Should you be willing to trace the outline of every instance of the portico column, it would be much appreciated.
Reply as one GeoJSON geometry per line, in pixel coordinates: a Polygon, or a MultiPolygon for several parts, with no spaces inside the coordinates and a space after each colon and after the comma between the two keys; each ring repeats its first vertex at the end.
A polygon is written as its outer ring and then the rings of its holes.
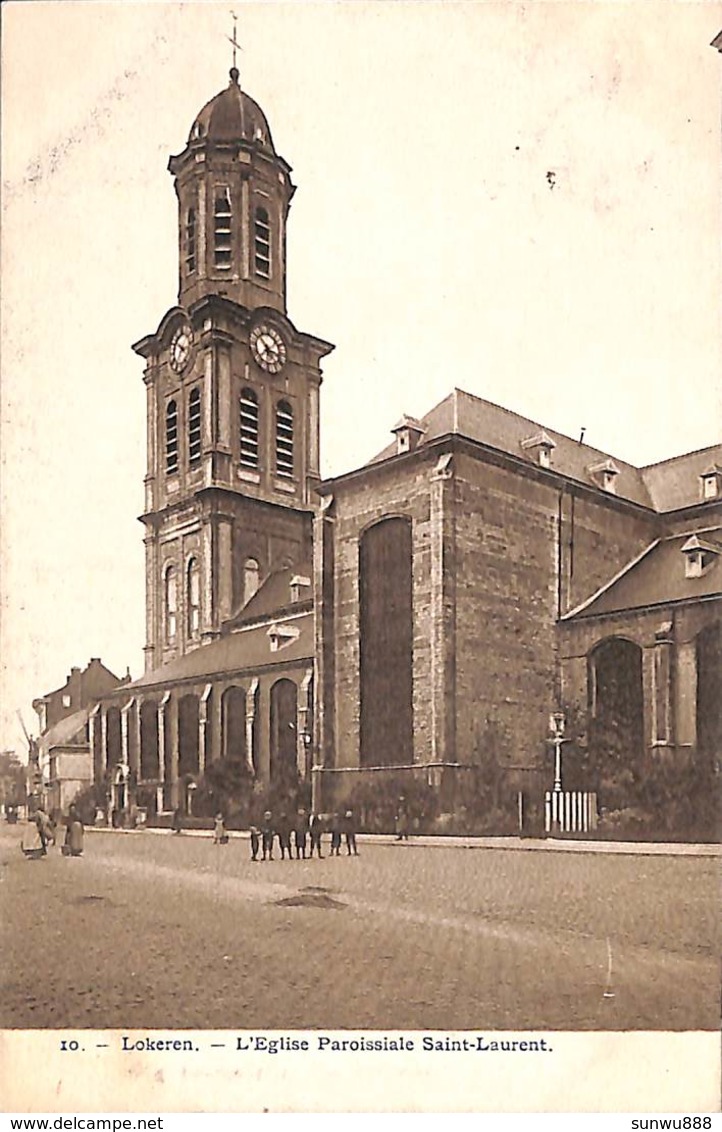
{"type": "Polygon", "coordinates": [[[157,808],[159,813],[165,809],[164,800],[165,771],[166,723],[166,708],[170,701],[170,692],[166,692],[157,706],[158,724],[158,753],[159,767],[157,797],[157,808]]]}
{"type": "Polygon", "coordinates": [[[131,716],[131,722],[132,730],[131,734],[132,740],[130,743],[130,767],[136,776],[136,780],[140,780],[141,737],[141,720],[140,716],[141,704],[140,699],[135,698],[133,702],[133,710],[131,716]]]}
{"type": "Polygon", "coordinates": [[[205,687],[200,700],[199,721],[199,775],[205,774],[206,756],[206,745],[209,722],[209,703],[212,693],[212,684],[208,683],[205,687]]]}
{"type": "Polygon", "coordinates": [[[120,713],[121,717],[121,761],[124,766],[129,766],[129,713],[135,701],[132,699],[121,707],[120,713]]]}
{"type": "Polygon", "coordinates": [[[308,777],[307,768],[307,758],[310,736],[309,731],[312,681],[313,677],[313,669],[309,667],[306,671],[298,689],[296,731],[297,748],[296,752],[297,760],[297,770],[301,779],[305,781],[308,777]]]}
{"type": "Polygon", "coordinates": [[[697,742],[697,665],[696,642],[693,640],[678,644],[676,652],[676,705],[676,742],[679,747],[695,747],[697,742]]]}
{"type": "Polygon", "coordinates": [[[257,693],[259,685],[259,679],[254,677],[246,694],[245,701],[245,734],[246,762],[249,770],[256,777],[257,771],[256,754],[253,743],[257,693]]]}
{"type": "Polygon", "coordinates": [[[672,622],[666,622],[659,627],[655,634],[655,640],[653,662],[653,678],[654,692],[652,704],[653,710],[653,741],[655,746],[670,746],[673,740],[671,686],[672,665],[671,664],[673,643],[672,634],[672,622]]]}

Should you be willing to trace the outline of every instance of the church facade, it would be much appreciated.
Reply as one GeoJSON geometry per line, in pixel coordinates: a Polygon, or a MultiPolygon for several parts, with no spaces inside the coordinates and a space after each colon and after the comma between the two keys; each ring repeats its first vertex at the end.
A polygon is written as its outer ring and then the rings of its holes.
{"type": "Polygon", "coordinates": [[[480,768],[489,772],[495,806],[505,790],[539,796],[550,783],[549,713],[564,711],[581,768],[594,742],[613,747],[615,759],[717,767],[722,747],[719,676],[722,647],[722,444],[640,469],[458,389],[420,419],[405,415],[392,429],[393,442],[369,464],[328,481],[319,476],[319,402],[323,362],[333,344],[296,328],[286,312],[286,228],[293,188],[290,165],[276,153],[266,116],[241,88],[234,68],[229,85],[199,112],[182,153],[169,159],[178,203],[179,300],[133,348],[145,363],[148,462],[145,483],[146,619],[145,674],[101,699],[89,720],[95,780],[105,782],[117,812],[138,804],[158,812],[189,807],[212,767],[232,761],[263,787],[305,785],[317,810],[357,795],[361,784],[422,785],[453,809],[480,768]]]}

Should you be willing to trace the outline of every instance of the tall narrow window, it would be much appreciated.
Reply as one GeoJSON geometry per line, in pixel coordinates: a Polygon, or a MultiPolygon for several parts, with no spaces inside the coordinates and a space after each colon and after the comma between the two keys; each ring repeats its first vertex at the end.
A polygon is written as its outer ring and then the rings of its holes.
{"type": "Polygon", "coordinates": [[[271,268],[270,229],[269,215],[265,208],[258,207],[255,211],[254,234],[254,262],[256,275],[266,279],[270,278],[271,268]]]}
{"type": "Polygon", "coordinates": [[[200,389],[196,387],[192,390],[189,400],[188,432],[189,454],[189,465],[195,465],[200,461],[201,455],[201,396],[200,389]]]}
{"type": "Polygon", "coordinates": [[[240,402],[240,463],[244,466],[250,468],[257,468],[259,464],[259,407],[258,396],[252,388],[245,388],[241,391],[240,402]]]}
{"type": "Polygon", "coordinates": [[[225,186],[218,186],[215,191],[214,212],[214,262],[216,267],[227,271],[231,266],[232,228],[232,208],[229,188],[225,186]]]}
{"type": "Polygon", "coordinates": [[[244,562],[244,587],[243,598],[244,604],[247,604],[257,591],[259,586],[259,564],[257,560],[250,558],[244,562]]]}
{"type": "Polygon", "coordinates": [[[165,575],[165,633],[166,643],[170,644],[175,641],[177,632],[177,575],[175,567],[171,565],[167,569],[165,575]]]}
{"type": "Polygon", "coordinates": [[[189,638],[194,638],[198,636],[200,629],[200,568],[197,560],[193,558],[188,562],[187,573],[187,629],[189,638]]]}
{"type": "Polygon", "coordinates": [[[276,472],[279,477],[292,478],[294,469],[293,409],[287,401],[280,401],[276,408],[276,472]]]}
{"type": "Polygon", "coordinates": [[[196,267],[196,214],[195,207],[192,206],[188,208],[186,215],[185,234],[185,258],[186,272],[191,273],[195,271],[196,267]]]}
{"type": "Polygon", "coordinates": [[[171,400],[166,407],[166,432],[165,436],[166,446],[166,473],[169,475],[178,472],[178,420],[177,405],[175,400],[171,400]]]}

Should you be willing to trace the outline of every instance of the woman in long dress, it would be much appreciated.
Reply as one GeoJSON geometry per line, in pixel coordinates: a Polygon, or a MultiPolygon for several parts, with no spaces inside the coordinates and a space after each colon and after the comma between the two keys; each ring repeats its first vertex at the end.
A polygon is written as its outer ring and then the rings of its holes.
{"type": "Polygon", "coordinates": [[[68,815],[67,822],[64,849],[66,855],[75,856],[79,856],[83,854],[84,826],[80,819],[75,806],[71,804],[68,815]]]}

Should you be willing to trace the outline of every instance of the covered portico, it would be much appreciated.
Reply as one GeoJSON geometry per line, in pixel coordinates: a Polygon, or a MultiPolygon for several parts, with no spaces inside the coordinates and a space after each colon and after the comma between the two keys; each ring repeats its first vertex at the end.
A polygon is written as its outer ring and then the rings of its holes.
{"type": "Polygon", "coordinates": [[[291,778],[310,782],[313,721],[313,615],[309,612],[294,619],[290,633],[287,623],[255,625],[231,633],[144,676],[101,701],[88,718],[95,783],[106,781],[111,810],[125,812],[136,804],[158,813],[180,809],[191,813],[193,793],[210,765],[226,758],[244,764],[252,779],[267,786],[291,778]]]}

